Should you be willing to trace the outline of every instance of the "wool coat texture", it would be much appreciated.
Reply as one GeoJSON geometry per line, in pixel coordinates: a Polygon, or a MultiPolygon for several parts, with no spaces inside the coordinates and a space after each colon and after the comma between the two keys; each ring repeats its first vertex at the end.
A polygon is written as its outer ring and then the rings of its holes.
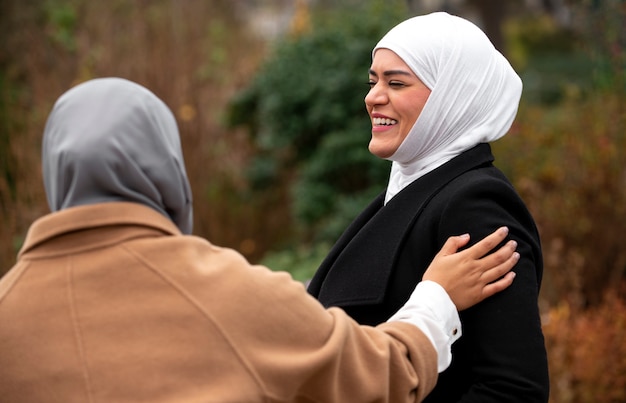
{"type": "Polygon", "coordinates": [[[42,217],[31,226],[16,264],[0,281],[0,402],[122,403],[211,402],[419,402],[437,381],[436,353],[431,343],[419,329],[406,323],[388,323],[375,327],[361,327],[339,308],[326,310],[287,274],[252,265],[234,250],[218,247],[200,238],[182,234],[173,222],[152,208],[130,202],[111,202],[69,208],[42,217]]]}
{"type": "Polygon", "coordinates": [[[543,267],[540,240],[536,226],[524,203],[502,172],[493,165],[494,158],[488,143],[482,143],[458,156],[410,184],[384,205],[385,193],[380,194],[353,222],[338,240],[310,283],[308,291],[324,305],[341,307],[361,324],[374,325],[384,322],[404,303],[436,254],[449,236],[470,233],[471,245],[501,226],[509,226],[511,240],[516,240],[521,258],[514,268],[517,277],[509,288],[460,314],[464,336],[452,346],[452,362],[450,367],[440,374],[437,385],[425,401],[433,403],[470,402],[480,403],[547,402],[549,391],[547,358],[539,314],[538,299],[543,267]]]}

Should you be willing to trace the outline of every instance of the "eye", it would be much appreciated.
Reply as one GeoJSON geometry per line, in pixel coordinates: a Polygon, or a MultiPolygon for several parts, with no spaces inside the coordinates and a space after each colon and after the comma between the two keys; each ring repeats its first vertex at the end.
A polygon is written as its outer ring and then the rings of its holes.
{"type": "Polygon", "coordinates": [[[368,85],[370,89],[374,87],[376,84],[376,82],[372,80],[369,80],[367,84],[368,85]]]}
{"type": "Polygon", "coordinates": [[[402,82],[398,81],[390,81],[389,84],[390,87],[395,88],[400,88],[405,86],[406,85],[402,82]]]}

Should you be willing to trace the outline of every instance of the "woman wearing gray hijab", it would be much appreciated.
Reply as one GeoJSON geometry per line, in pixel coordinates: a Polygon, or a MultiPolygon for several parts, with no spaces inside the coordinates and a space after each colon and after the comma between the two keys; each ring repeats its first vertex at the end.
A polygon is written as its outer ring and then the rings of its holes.
{"type": "Polygon", "coordinates": [[[440,374],[436,388],[427,398],[426,402],[527,403],[548,401],[549,385],[547,359],[538,306],[538,299],[543,267],[540,239],[533,218],[509,181],[493,164],[494,158],[489,144],[507,134],[515,117],[522,90],[522,82],[504,56],[498,52],[480,29],[465,19],[442,12],[409,18],[391,29],[374,48],[369,73],[370,90],[364,101],[373,126],[368,150],[378,157],[393,161],[387,187],[353,222],[335,244],[310,283],[308,291],[326,306],[339,306],[361,324],[375,325],[383,322],[404,303],[441,246],[450,235],[468,230],[475,240],[504,223],[510,228],[510,238],[518,241],[521,258],[515,269],[518,275],[513,287],[461,314],[464,330],[464,338],[453,346],[453,360],[449,368],[440,374]]]}
{"type": "Polygon", "coordinates": [[[48,202],[52,212],[70,207],[104,202],[129,201],[146,205],[171,218],[184,234],[190,234],[192,229],[192,196],[185,169],[176,122],[166,105],[145,88],[115,78],[96,80],[72,90],[58,100],[49,118],[44,137],[42,154],[43,176],[48,202]]]}
{"type": "Polygon", "coordinates": [[[438,362],[449,363],[450,345],[462,335],[457,309],[462,310],[511,285],[514,275],[509,271],[518,258],[512,241],[493,255],[482,257],[506,237],[507,229],[500,229],[472,248],[454,254],[470,237],[452,237],[403,307],[388,322],[376,327],[361,327],[338,308],[325,309],[288,275],[249,264],[240,254],[192,235],[192,200],[175,119],[166,105],[147,89],[124,79],[107,78],[88,81],[71,89],[57,100],[46,125],[42,147],[44,182],[51,213],[37,220],[30,228],[15,265],[0,281],[0,400],[10,402],[371,402],[419,402],[435,384],[438,362]]]}

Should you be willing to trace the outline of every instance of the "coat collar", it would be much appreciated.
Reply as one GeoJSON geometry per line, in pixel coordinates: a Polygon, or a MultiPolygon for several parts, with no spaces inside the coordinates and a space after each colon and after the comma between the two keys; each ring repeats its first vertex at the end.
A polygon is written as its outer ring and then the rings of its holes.
{"type": "Polygon", "coordinates": [[[400,249],[413,224],[431,198],[450,181],[467,171],[482,165],[489,164],[494,160],[489,144],[480,144],[413,182],[383,206],[385,192],[381,193],[353,222],[335,244],[311,281],[308,291],[327,306],[338,306],[378,304],[383,301],[387,285],[400,249]]]}
{"type": "MultiPolygon", "coordinates": [[[[156,232],[167,235],[181,235],[180,231],[173,222],[162,214],[151,208],[137,203],[123,202],[109,202],[73,207],[49,214],[40,218],[33,223],[29,229],[23,246],[18,254],[18,258],[28,254],[45,253],[39,248],[42,244],[52,241],[55,247],[55,254],[60,254],[81,248],[92,247],[106,243],[117,242],[129,237],[137,237],[137,233],[129,232],[127,227],[132,226],[147,232],[156,232]]],[[[49,248],[45,248],[47,253],[49,248]]]]}

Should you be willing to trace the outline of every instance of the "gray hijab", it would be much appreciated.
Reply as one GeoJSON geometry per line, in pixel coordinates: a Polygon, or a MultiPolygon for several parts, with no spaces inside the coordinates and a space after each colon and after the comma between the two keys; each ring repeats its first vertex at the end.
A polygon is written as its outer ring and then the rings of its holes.
{"type": "Polygon", "coordinates": [[[69,90],[57,100],[48,119],[43,136],[42,157],[43,178],[49,206],[53,212],[75,206],[107,202],[123,201],[140,203],[159,211],[174,222],[182,232],[188,234],[192,232],[192,195],[185,168],[177,125],[174,117],[169,108],[149,90],[133,82],[118,78],[102,78],[88,81],[69,90]]]}

